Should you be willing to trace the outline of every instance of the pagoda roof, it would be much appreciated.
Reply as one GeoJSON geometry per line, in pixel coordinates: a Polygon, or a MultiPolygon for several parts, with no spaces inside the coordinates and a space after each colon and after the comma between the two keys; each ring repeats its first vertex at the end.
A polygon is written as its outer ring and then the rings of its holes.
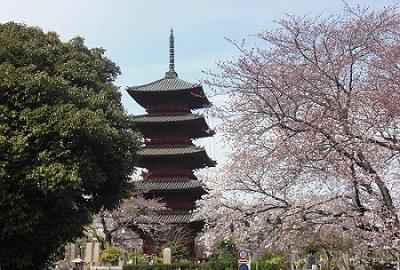
{"type": "Polygon", "coordinates": [[[203,115],[198,114],[168,115],[157,115],[145,114],[147,115],[142,115],[134,117],[134,122],[141,123],[163,123],[180,122],[204,119],[203,115]]]}
{"type": "Polygon", "coordinates": [[[215,133],[207,124],[205,120],[203,115],[195,114],[189,114],[167,115],[155,115],[150,114],[146,115],[142,115],[132,118],[144,136],[149,135],[147,133],[152,131],[155,126],[162,125],[191,125],[188,135],[192,138],[196,138],[207,137],[214,135],[215,133]]]}
{"type": "Polygon", "coordinates": [[[185,155],[198,153],[206,151],[203,148],[195,146],[187,146],[185,147],[170,147],[154,148],[146,147],[139,150],[138,150],[137,154],[140,156],[168,156],[185,155]]]}
{"type": "Polygon", "coordinates": [[[139,166],[143,167],[147,164],[146,160],[150,159],[171,158],[180,158],[184,160],[190,168],[197,168],[212,167],[216,165],[215,161],[210,159],[207,154],[205,150],[201,147],[196,146],[192,145],[185,145],[187,146],[165,147],[145,147],[139,150],[138,150],[137,154],[139,158],[139,166]]]}
{"type": "Polygon", "coordinates": [[[167,211],[161,211],[158,213],[149,215],[147,218],[147,222],[145,223],[167,223],[171,224],[182,223],[187,223],[199,221],[192,212],[182,211],[171,211],[165,210],[167,211]]]}
{"type": "Polygon", "coordinates": [[[128,87],[127,91],[133,99],[143,107],[147,109],[152,104],[161,104],[167,102],[176,102],[177,100],[184,103],[191,109],[197,109],[210,106],[210,102],[205,94],[201,84],[195,84],[179,79],[176,74],[176,77],[167,76],[158,80],[144,85],[128,87]]]}
{"type": "Polygon", "coordinates": [[[138,86],[129,87],[128,91],[135,92],[135,91],[140,92],[158,92],[179,91],[197,89],[202,90],[202,86],[200,84],[196,84],[185,81],[177,77],[169,77],[167,76],[163,78],[149,83],[138,86]]]}
{"type": "Polygon", "coordinates": [[[156,181],[152,180],[148,179],[150,180],[143,180],[135,182],[135,187],[140,190],[153,190],[151,191],[161,190],[165,191],[166,190],[181,190],[200,189],[204,189],[203,183],[197,180],[183,181],[156,181]]]}

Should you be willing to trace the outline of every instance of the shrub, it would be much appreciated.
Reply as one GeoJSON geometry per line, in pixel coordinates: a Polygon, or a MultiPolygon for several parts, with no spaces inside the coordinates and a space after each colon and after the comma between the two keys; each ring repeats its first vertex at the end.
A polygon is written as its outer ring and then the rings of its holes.
{"type": "Polygon", "coordinates": [[[236,270],[238,266],[237,263],[237,258],[235,254],[230,253],[226,251],[220,251],[215,258],[214,258],[207,263],[211,270],[236,270]]]}
{"type": "Polygon", "coordinates": [[[238,266],[237,261],[237,254],[236,256],[237,249],[233,242],[231,241],[227,241],[221,240],[216,242],[215,246],[216,250],[216,255],[215,255],[211,257],[209,262],[208,262],[202,266],[206,269],[215,270],[236,270],[238,266]]]}
{"type": "Polygon", "coordinates": [[[185,270],[196,270],[194,269],[201,270],[211,270],[211,269],[210,267],[209,269],[207,264],[200,264],[188,262],[184,262],[186,263],[174,263],[169,265],[163,264],[158,264],[150,265],[146,264],[132,265],[127,265],[123,267],[123,270],[174,270],[178,269],[185,270]]]}
{"type": "Polygon", "coordinates": [[[181,261],[186,258],[187,254],[186,248],[180,243],[176,241],[169,241],[162,245],[160,253],[160,257],[162,257],[162,253],[163,249],[167,248],[171,248],[172,263],[176,263],[181,261]]]}
{"type": "Polygon", "coordinates": [[[106,247],[101,254],[101,261],[109,263],[112,265],[116,265],[117,264],[122,253],[120,249],[117,247],[109,245],[109,246],[106,247]]]}
{"type": "Polygon", "coordinates": [[[262,257],[258,262],[259,262],[259,266],[261,270],[274,270],[285,269],[286,267],[286,263],[285,265],[286,260],[286,256],[284,252],[280,251],[267,251],[262,257]]]}
{"type": "Polygon", "coordinates": [[[139,264],[143,264],[147,262],[148,262],[148,257],[145,255],[141,253],[130,252],[132,253],[128,253],[128,260],[132,260],[133,263],[139,264]]]}

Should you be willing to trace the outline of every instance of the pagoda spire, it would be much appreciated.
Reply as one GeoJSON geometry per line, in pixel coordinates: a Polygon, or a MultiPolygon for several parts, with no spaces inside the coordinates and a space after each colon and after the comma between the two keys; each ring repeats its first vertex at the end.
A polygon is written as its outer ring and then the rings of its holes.
{"type": "Polygon", "coordinates": [[[175,71],[174,68],[175,68],[174,63],[174,41],[173,30],[172,28],[170,32],[169,45],[170,45],[169,52],[169,70],[170,72],[174,72],[175,71]]]}
{"type": "Polygon", "coordinates": [[[174,50],[174,42],[173,29],[171,28],[169,40],[169,70],[165,75],[166,78],[174,78],[178,76],[176,72],[175,71],[175,62],[174,55],[175,57],[174,50]]]}

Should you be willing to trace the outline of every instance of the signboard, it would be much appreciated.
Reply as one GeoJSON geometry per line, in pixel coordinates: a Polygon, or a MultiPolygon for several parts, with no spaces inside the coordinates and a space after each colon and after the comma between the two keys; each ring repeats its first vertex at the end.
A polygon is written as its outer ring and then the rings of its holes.
{"type": "Polygon", "coordinates": [[[250,268],[250,253],[248,249],[244,248],[239,248],[238,251],[237,255],[238,259],[238,270],[249,270],[250,268]]]}
{"type": "Polygon", "coordinates": [[[249,270],[250,268],[249,269],[249,264],[241,263],[243,264],[239,264],[238,266],[238,270],[249,270]]]}
{"type": "Polygon", "coordinates": [[[238,250],[238,260],[247,260],[248,262],[249,258],[249,251],[246,249],[241,248],[241,249],[238,250]]]}

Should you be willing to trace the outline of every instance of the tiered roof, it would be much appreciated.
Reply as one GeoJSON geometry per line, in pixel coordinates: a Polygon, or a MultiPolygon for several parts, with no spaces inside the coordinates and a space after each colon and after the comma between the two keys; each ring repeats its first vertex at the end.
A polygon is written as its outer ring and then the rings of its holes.
{"type": "Polygon", "coordinates": [[[205,120],[203,115],[197,114],[185,113],[187,114],[176,114],[148,115],[141,115],[134,118],[134,121],[145,137],[148,137],[155,125],[157,125],[163,128],[165,127],[188,126],[190,127],[188,136],[191,138],[197,138],[208,137],[213,135],[216,133],[210,129],[205,120]]]}
{"type": "Polygon", "coordinates": [[[203,183],[197,180],[189,179],[174,181],[174,179],[168,178],[164,179],[153,179],[138,181],[134,184],[137,189],[143,190],[162,191],[172,191],[191,190],[204,189],[204,187],[203,183]]]}
{"type": "Polygon", "coordinates": [[[195,120],[199,120],[200,119],[204,121],[204,117],[202,115],[196,114],[181,114],[175,115],[177,114],[169,115],[150,115],[146,114],[148,115],[143,115],[135,117],[134,121],[139,124],[152,123],[164,123],[183,122],[195,120]]]}
{"type": "Polygon", "coordinates": [[[128,89],[132,92],[138,92],[151,93],[155,92],[159,94],[160,92],[183,91],[198,90],[202,90],[202,86],[199,84],[195,84],[179,79],[177,74],[172,76],[167,76],[167,75],[163,78],[150,83],[144,84],[139,86],[135,86],[128,89]]]}
{"type": "Polygon", "coordinates": [[[140,158],[151,157],[157,157],[157,158],[165,156],[176,156],[189,155],[201,153],[205,153],[205,151],[203,148],[195,146],[186,146],[182,147],[168,147],[152,148],[148,147],[140,149],[137,153],[140,158]]]}
{"type": "Polygon", "coordinates": [[[140,105],[147,109],[151,104],[155,104],[162,103],[164,99],[163,97],[170,98],[174,98],[178,97],[185,101],[186,105],[191,109],[197,109],[206,107],[210,106],[210,102],[207,98],[201,85],[197,84],[193,84],[180,79],[176,76],[177,77],[165,77],[161,79],[148,84],[133,87],[129,87],[127,91],[140,105]],[[158,97],[157,99],[153,98],[156,96],[158,97]]]}
{"type": "Polygon", "coordinates": [[[160,212],[151,214],[145,217],[140,218],[136,221],[138,222],[142,222],[147,223],[150,219],[152,223],[158,223],[177,224],[195,222],[199,222],[200,220],[199,218],[195,216],[192,212],[182,211],[162,211],[160,212]]]}
{"type": "Polygon", "coordinates": [[[139,159],[138,165],[145,168],[149,161],[155,159],[160,160],[173,158],[182,160],[186,164],[192,169],[208,167],[214,167],[216,164],[216,162],[210,159],[206,152],[204,148],[192,145],[184,145],[186,146],[164,147],[145,147],[141,149],[137,152],[139,159]]]}

